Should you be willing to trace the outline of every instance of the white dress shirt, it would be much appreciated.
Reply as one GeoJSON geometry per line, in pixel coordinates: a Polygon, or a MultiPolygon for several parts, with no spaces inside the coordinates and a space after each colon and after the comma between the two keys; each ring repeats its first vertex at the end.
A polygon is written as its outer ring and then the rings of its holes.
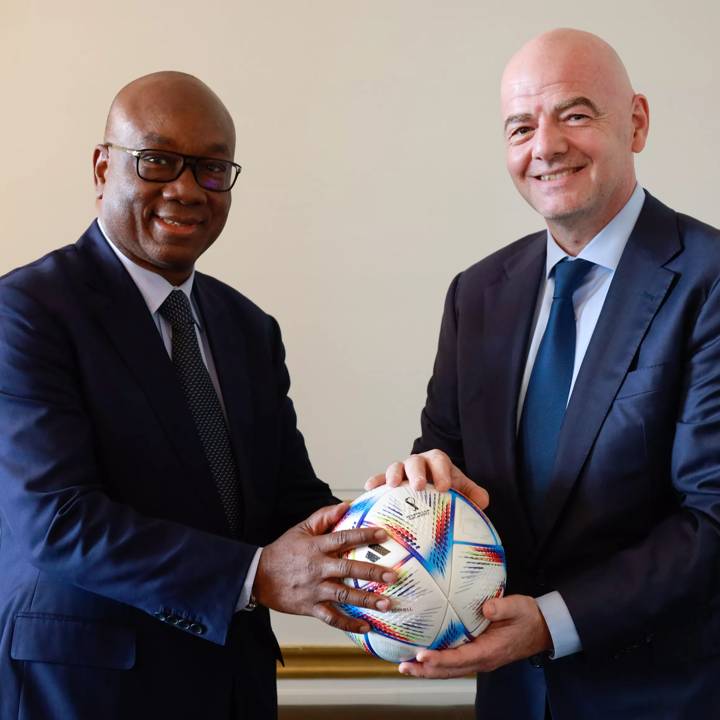
{"type": "MultiPolygon", "coordinates": [[[[576,378],[594,331],[614,275],[630,235],[637,221],[645,199],[645,191],[637,184],[633,193],[623,209],[582,249],[577,258],[589,261],[595,264],[573,296],[576,324],[576,341],[574,365],[568,401],[573,390],[576,378]]],[[[554,292],[554,278],[551,273],[556,264],[566,258],[570,261],[574,260],[557,244],[548,229],[546,242],[547,246],[545,275],[540,287],[535,315],[534,327],[519,396],[516,415],[518,428],[530,377],[540,344],[548,322],[554,292]]],[[[538,605],[546,622],[553,642],[554,650],[550,657],[558,658],[580,651],[582,647],[576,628],[566,604],[559,592],[554,591],[537,598],[538,605]]]]}
{"type": "MultiPolygon", "coordinates": [[[[203,361],[208,371],[227,421],[227,416],[218,377],[208,339],[201,322],[199,313],[192,295],[195,272],[194,268],[188,279],[179,286],[175,287],[162,276],[135,263],[122,253],[112,241],[98,218],[98,225],[108,244],[122,264],[139,290],[158,329],[168,355],[172,357],[172,329],[170,323],[160,314],[159,309],[172,291],[176,289],[181,290],[189,299],[195,325],[195,329],[203,361]]],[[[262,548],[258,548],[250,565],[242,591],[236,605],[236,611],[245,609],[249,602],[262,548]]]]}

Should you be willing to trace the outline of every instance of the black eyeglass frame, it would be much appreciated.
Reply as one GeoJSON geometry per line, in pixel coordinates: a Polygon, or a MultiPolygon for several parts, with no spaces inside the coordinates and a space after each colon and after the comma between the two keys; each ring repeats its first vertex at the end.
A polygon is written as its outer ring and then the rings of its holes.
{"type": "Polygon", "coordinates": [[[212,192],[229,192],[233,187],[243,167],[236,163],[225,159],[190,155],[162,149],[154,148],[132,149],[113,143],[103,143],[101,147],[118,149],[136,158],[135,170],[139,178],[147,182],[162,183],[174,182],[182,175],[186,167],[190,167],[194,178],[199,187],[212,192]],[[160,180],[143,177],[140,171],[140,163],[143,153],[150,152],[160,153],[181,158],[183,162],[177,174],[171,179],[160,180]],[[197,164],[201,161],[209,161],[220,162],[229,165],[235,169],[235,173],[229,187],[224,189],[209,188],[200,183],[197,172],[197,164]]]}

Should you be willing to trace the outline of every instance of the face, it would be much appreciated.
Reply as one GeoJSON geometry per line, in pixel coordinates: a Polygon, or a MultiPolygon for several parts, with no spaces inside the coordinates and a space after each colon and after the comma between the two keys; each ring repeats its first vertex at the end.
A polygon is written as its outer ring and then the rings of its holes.
{"type": "MultiPolygon", "coordinates": [[[[225,225],[231,202],[231,194],[208,191],[197,184],[189,167],[175,181],[164,183],[148,182],[137,177],[135,157],[120,150],[98,146],[94,156],[96,190],[99,198],[99,215],[108,233],[124,254],[141,266],[158,273],[175,285],[182,283],[190,274],[197,259],[216,239],[225,225]]],[[[155,93],[152,103],[141,101],[122,108],[114,120],[108,141],[133,149],[165,149],[187,154],[232,160],[234,151],[234,131],[230,120],[212,104],[200,98],[179,103],[173,98],[165,103],[162,94],[155,93]]]]}
{"type": "Polygon", "coordinates": [[[584,63],[575,56],[564,62],[544,57],[532,62],[522,62],[507,72],[503,82],[502,103],[508,169],[516,187],[529,204],[545,218],[551,230],[572,230],[593,236],[612,219],[627,201],[635,185],[633,154],[644,147],[647,128],[647,103],[644,97],[636,95],[609,71],[602,73],[589,60],[584,63]]]}

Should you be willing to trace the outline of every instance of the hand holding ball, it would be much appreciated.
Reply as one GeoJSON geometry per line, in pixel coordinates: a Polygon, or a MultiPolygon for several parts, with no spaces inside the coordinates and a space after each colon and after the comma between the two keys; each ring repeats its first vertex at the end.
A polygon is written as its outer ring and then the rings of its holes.
{"type": "Polygon", "coordinates": [[[421,491],[414,491],[407,482],[396,488],[383,485],[358,497],[334,530],[362,527],[377,527],[385,530],[390,538],[382,543],[357,547],[346,553],[346,557],[390,567],[398,573],[398,581],[391,585],[352,579],[344,582],[361,589],[384,594],[392,600],[391,609],[386,612],[346,605],[339,606],[346,614],[365,620],[372,629],[367,635],[347,634],[366,652],[395,663],[413,659],[420,648],[442,649],[459,646],[479,635],[489,623],[480,610],[485,600],[503,595],[506,578],[504,553],[499,537],[484,513],[455,489],[440,494],[431,484],[421,491]]]}

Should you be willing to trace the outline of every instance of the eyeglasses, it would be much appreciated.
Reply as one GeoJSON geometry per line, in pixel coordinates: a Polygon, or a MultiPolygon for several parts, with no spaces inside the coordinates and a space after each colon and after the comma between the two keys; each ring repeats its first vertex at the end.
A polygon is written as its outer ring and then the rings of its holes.
{"type": "Polygon", "coordinates": [[[233,162],[215,158],[193,156],[169,151],[152,149],[133,149],[110,143],[104,143],[103,147],[116,149],[131,155],[136,158],[136,172],[141,179],[151,182],[163,183],[175,181],[184,171],[189,166],[198,185],[207,190],[215,192],[227,192],[232,188],[241,170],[241,166],[233,162]]]}

